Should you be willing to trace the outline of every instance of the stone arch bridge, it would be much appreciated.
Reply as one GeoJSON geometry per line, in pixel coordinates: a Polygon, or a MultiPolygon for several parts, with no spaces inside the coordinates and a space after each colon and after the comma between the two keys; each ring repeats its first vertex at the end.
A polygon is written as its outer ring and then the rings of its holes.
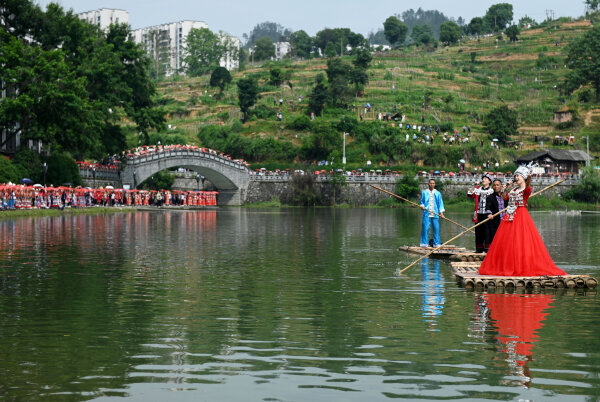
{"type": "Polygon", "coordinates": [[[171,149],[152,152],[127,158],[124,169],[121,173],[121,180],[123,185],[129,185],[131,189],[158,172],[167,169],[177,167],[183,167],[196,172],[211,182],[219,192],[217,200],[218,205],[241,205],[245,202],[249,181],[249,169],[244,164],[211,152],[206,152],[201,148],[194,148],[190,149],[182,148],[180,149],[171,149]]]}

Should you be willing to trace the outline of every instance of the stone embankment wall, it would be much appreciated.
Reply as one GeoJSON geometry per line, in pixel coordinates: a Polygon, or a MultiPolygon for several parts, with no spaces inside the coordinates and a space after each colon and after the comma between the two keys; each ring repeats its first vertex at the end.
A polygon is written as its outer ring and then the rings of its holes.
{"type": "MultiPolygon", "coordinates": [[[[320,197],[322,205],[332,205],[335,198],[335,204],[348,204],[354,206],[363,206],[376,204],[382,200],[392,196],[370,186],[372,184],[391,192],[395,193],[396,189],[395,181],[385,180],[383,181],[372,181],[359,183],[351,182],[343,186],[334,186],[331,182],[323,181],[317,181],[313,183],[316,194],[320,197]]],[[[270,179],[266,180],[254,179],[249,182],[246,199],[246,203],[254,203],[278,200],[285,204],[293,203],[295,192],[292,181],[283,179],[278,180],[270,179]]],[[[466,194],[467,190],[472,187],[473,183],[456,183],[446,182],[442,187],[442,192],[445,199],[455,198],[460,194],[466,194]]],[[[562,194],[573,186],[576,182],[565,182],[543,193],[548,198],[562,194]]],[[[541,180],[532,183],[534,192],[540,190],[553,183],[553,179],[541,180]]],[[[421,189],[427,188],[427,177],[420,182],[421,189]]],[[[410,200],[419,203],[418,196],[410,200]]]]}

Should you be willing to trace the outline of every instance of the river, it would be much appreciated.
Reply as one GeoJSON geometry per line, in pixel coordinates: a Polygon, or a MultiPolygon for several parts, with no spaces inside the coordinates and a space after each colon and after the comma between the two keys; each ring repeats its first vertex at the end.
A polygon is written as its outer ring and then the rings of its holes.
{"type": "MultiPolygon", "coordinates": [[[[413,209],[223,209],[200,211],[141,211],[136,213],[0,219],[0,400],[82,400],[257,401],[363,401],[395,399],[449,400],[517,400],[596,401],[600,396],[600,305],[597,290],[488,293],[465,290],[456,284],[447,262],[427,259],[398,276],[396,272],[417,258],[397,250],[397,246],[417,244],[420,228],[420,212],[413,209]]],[[[573,216],[535,211],[531,214],[556,264],[570,273],[587,273],[600,278],[600,215],[573,216]]],[[[442,241],[461,231],[442,222],[442,241]]],[[[449,213],[449,217],[467,226],[470,213],[449,213]]],[[[473,235],[461,237],[455,244],[473,247],[473,235]]]]}

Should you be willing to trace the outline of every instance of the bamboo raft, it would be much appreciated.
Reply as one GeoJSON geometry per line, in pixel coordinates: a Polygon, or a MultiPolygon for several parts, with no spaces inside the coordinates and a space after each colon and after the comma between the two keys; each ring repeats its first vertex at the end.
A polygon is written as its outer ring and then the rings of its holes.
{"type": "MultiPolygon", "coordinates": [[[[431,257],[448,259],[456,261],[473,262],[482,261],[485,254],[483,253],[476,253],[463,247],[459,247],[452,245],[447,245],[431,253],[431,257]]],[[[429,253],[434,248],[430,247],[410,246],[400,246],[399,250],[415,254],[424,255],[429,253]]]]}
{"type": "Polygon", "coordinates": [[[452,272],[456,277],[458,283],[468,289],[490,289],[503,288],[508,289],[531,288],[535,289],[546,288],[565,288],[569,289],[580,288],[592,289],[596,288],[598,284],[598,280],[588,275],[537,276],[532,277],[528,276],[521,276],[509,277],[505,276],[483,275],[477,274],[481,262],[451,262],[452,272]]]}

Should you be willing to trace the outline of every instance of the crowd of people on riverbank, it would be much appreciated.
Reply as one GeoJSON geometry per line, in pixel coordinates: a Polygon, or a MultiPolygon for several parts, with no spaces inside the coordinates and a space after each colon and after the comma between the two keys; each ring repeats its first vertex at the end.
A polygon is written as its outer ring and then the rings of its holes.
{"type": "Polygon", "coordinates": [[[78,187],[74,188],[61,186],[56,187],[31,186],[10,184],[0,184],[0,210],[64,208],[69,207],[79,208],[99,206],[108,207],[115,207],[128,206],[132,207],[151,206],[183,206],[194,207],[217,206],[217,191],[182,191],[174,190],[168,191],[115,189],[111,188],[99,188],[95,189],[78,187]]]}

